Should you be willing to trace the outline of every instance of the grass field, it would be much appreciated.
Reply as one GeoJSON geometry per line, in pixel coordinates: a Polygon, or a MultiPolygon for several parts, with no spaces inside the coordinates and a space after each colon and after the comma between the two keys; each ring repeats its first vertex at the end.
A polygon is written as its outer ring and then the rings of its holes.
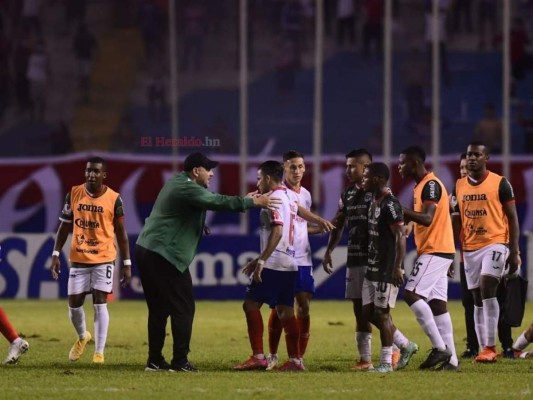
{"type": "MultiPolygon", "coordinates": [[[[533,399],[533,359],[519,360],[500,359],[495,365],[481,365],[462,360],[460,372],[418,371],[417,366],[426,358],[430,345],[407,306],[402,303],[393,311],[394,322],[408,337],[420,345],[420,350],[405,370],[386,375],[350,371],[355,359],[353,319],[350,302],[317,301],[312,304],[312,334],[306,357],[306,373],[256,372],[233,372],[230,367],[250,356],[244,317],[239,302],[198,302],[190,358],[199,369],[200,373],[144,373],[147,352],[146,331],[146,308],[143,302],[115,302],[110,305],[111,322],[106,351],[106,365],[96,366],[91,364],[93,344],[89,345],[87,353],[76,363],[68,362],[68,351],[76,338],[69,320],[66,301],[3,301],[2,305],[17,328],[30,343],[30,349],[15,366],[0,366],[0,399],[172,399],[339,399],[343,398],[386,399],[501,399],[533,399]]],[[[449,304],[455,328],[457,352],[465,350],[462,306],[457,301],[449,304]]],[[[528,304],[523,327],[513,330],[514,339],[533,319],[533,304],[528,304]]],[[[86,309],[88,328],[92,331],[92,308],[88,302],[86,309]]],[[[376,360],[379,350],[379,336],[374,334],[373,347],[376,360]]],[[[169,335],[165,355],[170,358],[171,337],[169,335]]],[[[283,361],[285,352],[283,343],[279,349],[283,361]]],[[[2,360],[8,344],[3,340],[2,360]]]]}

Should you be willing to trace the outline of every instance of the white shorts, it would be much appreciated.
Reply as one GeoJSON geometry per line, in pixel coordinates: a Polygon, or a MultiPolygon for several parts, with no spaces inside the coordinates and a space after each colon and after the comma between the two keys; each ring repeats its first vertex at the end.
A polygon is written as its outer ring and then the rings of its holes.
{"type": "Polygon", "coordinates": [[[504,275],[506,262],[509,252],[507,246],[503,244],[492,244],[475,251],[463,251],[464,263],[464,267],[468,289],[475,289],[480,287],[480,275],[487,275],[500,279],[504,275]]]}
{"type": "Polygon", "coordinates": [[[346,274],[345,297],[347,299],[362,299],[362,291],[363,283],[367,268],[366,265],[362,267],[352,267],[346,268],[346,274]]]}
{"type": "Polygon", "coordinates": [[[105,264],[99,264],[91,267],[73,268],[69,268],[68,291],[68,295],[73,295],[85,293],[90,293],[92,289],[95,289],[107,293],[111,293],[113,289],[114,263],[107,263],[105,264]]]}
{"type": "Polygon", "coordinates": [[[379,282],[371,281],[365,278],[363,283],[362,292],[362,301],[363,305],[373,304],[378,307],[386,309],[387,308],[394,308],[396,303],[397,295],[398,297],[399,288],[391,283],[379,282]]]}
{"type": "Polygon", "coordinates": [[[422,254],[415,260],[415,264],[405,286],[405,290],[415,293],[422,297],[428,301],[433,299],[447,301],[448,279],[447,274],[450,266],[453,262],[453,259],[449,259],[434,255],[426,254],[422,254]]]}

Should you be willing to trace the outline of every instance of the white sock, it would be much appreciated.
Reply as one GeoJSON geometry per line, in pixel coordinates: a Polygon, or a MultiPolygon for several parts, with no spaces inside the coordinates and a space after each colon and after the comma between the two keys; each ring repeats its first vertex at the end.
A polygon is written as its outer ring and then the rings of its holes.
{"type": "Polygon", "coordinates": [[[356,332],[356,340],[357,346],[361,360],[371,362],[371,341],[372,335],[368,332],[356,332]]]}
{"type": "Polygon", "coordinates": [[[529,342],[525,337],[525,332],[522,332],[513,345],[513,349],[521,351],[525,349],[529,344],[529,342]]]}
{"type": "Polygon", "coordinates": [[[23,340],[19,337],[17,337],[14,341],[9,344],[14,345],[22,341],[23,340]]]}
{"type": "Polygon", "coordinates": [[[86,330],[86,326],[85,315],[83,306],[77,308],[73,308],[69,307],[69,317],[75,329],[79,339],[84,339],[86,330]]]}
{"type": "Polygon", "coordinates": [[[446,346],[444,341],[440,334],[430,307],[424,300],[418,300],[410,306],[414,313],[419,324],[430,340],[433,348],[444,350],[446,346]]]}
{"type": "Polygon", "coordinates": [[[405,348],[408,345],[409,341],[403,334],[397,327],[393,334],[393,345],[394,345],[401,349],[405,348]]]}
{"type": "Polygon", "coordinates": [[[486,346],[494,347],[496,344],[497,330],[500,310],[499,309],[499,305],[496,296],[492,298],[486,299],[483,300],[483,311],[485,328],[486,342],[486,346]]]}
{"type": "Polygon", "coordinates": [[[93,304],[94,312],[95,346],[95,353],[104,354],[104,350],[106,343],[107,336],[109,324],[109,315],[107,307],[107,304],[93,304]]]}
{"type": "Polygon", "coordinates": [[[266,358],[264,354],[265,353],[261,353],[257,354],[254,354],[253,357],[259,359],[264,359],[266,358]]]}
{"type": "Polygon", "coordinates": [[[486,345],[486,340],[485,329],[484,316],[483,307],[474,306],[474,319],[475,329],[479,344],[482,350],[486,345]]]}
{"type": "Polygon", "coordinates": [[[455,366],[458,366],[458,360],[457,356],[454,342],[453,329],[452,321],[449,312],[434,317],[434,319],[439,331],[442,338],[448,348],[452,353],[449,363],[455,366]]]}
{"type": "Polygon", "coordinates": [[[392,346],[388,346],[386,347],[382,347],[381,351],[380,360],[380,364],[383,365],[387,364],[390,365],[392,364],[392,355],[393,349],[392,351],[392,346]]]}

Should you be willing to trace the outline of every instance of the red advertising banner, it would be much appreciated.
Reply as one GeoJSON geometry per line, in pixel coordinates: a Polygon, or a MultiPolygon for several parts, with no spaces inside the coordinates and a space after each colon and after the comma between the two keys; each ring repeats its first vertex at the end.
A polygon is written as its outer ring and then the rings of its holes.
{"type": "MultiPolygon", "coordinates": [[[[79,153],[71,156],[0,160],[0,233],[19,232],[45,233],[55,232],[63,200],[70,187],[84,182],[85,161],[96,154],[106,159],[108,166],[108,176],[105,183],[121,194],[127,215],[125,223],[129,234],[138,234],[163,183],[172,176],[172,158],[161,156],[127,155],[112,153],[79,153]]],[[[337,207],[339,196],[346,183],[344,175],[345,159],[343,155],[326,155],[321,158],[320,192],[320,199],[315,198],[315,211],[327,218],[333,217],[337,207]]],[[[530,205],[533,201],[533,156],[513,157],[510,178],[515,191],[522,232],[533,231],[533,209],[530,205]]],[[[212,191],[232,195],[239,194],[239,158],[234,156],[218,156],[211,156],[220,162],[210,187],[212,191]]],[[[234,215],[223,217],[211,213],[207,222],[214,234],[235,234],[240,232],[238,217],[234,215]]],[[[413,182],[402,181],[397,172],[396,163],[391,166],[392,171],[391,188],[402,203],[408,205],[412,203],[413,182]]],[[[459,156],[442,157],[438,174],[450,191],[458,175],[459,156]]],[[[247,178],[250,191],[254,190],[257,177],[256,168],[263,161],[279,157],[265,156],[261,157],[250,157],[247,178]]],[[[307,157],[307,170],[304,184],[312,193],[312,157],[307,157]]],[[[494,157],[489,161],[489,168],[496,172],[501,172],[501,159],[494,157]]]]}

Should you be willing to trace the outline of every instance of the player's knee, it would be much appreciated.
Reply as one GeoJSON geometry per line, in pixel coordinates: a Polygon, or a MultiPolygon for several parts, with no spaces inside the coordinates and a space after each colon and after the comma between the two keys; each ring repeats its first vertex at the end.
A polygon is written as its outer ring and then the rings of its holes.
{"type": "Polygon", "coordinates": [[[299,305],[297,310],[297,314],[298,318],[305,318],[309,317],[310,311],[310,309],[309,304],[305,304],[303,305],[299,305]]]}
{"type": "Polygon", "coordinates": [[[405,290],[404,293],[404,299],[408,306],[410,306],[413,304],[417,301],[421,299],[421,297],[411,291],[405,290]]]}

